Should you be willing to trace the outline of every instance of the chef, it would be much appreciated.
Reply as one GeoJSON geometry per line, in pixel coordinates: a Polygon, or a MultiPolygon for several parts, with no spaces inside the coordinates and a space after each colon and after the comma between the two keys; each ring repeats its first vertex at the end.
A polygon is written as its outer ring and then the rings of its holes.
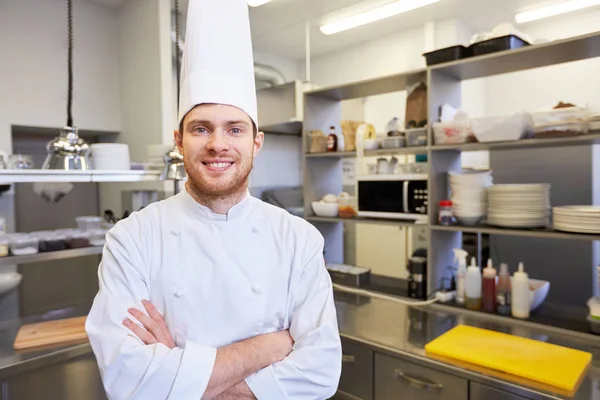
{"type": "Polygon", "coordinates": [[[106,392],[110,399],[302,399],[319,400],[331,397],[336,391],[341,369],[341,348],[330,278],[324,266],[322,237],[316,229],[303,220],[248,195],[248,180],[254,158],[263,145],[264,134],[257,131],[257,111],[248,8],[245,0],[191,0],[189,4],[186,40],[183,60],[179,117],[180,129],[175,132],[176,143],[183,154],[188,179],[184,190],[164,201],[153,204],[119,222],[108,232],[99,271],[99,289],[86,323],[86,330],[97,359],[106,392]]]}

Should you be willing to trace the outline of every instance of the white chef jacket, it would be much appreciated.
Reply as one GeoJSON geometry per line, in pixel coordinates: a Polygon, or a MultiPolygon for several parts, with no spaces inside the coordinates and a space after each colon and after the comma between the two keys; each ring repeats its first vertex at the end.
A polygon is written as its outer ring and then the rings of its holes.
{"type": "Polygon", "coordinates": [[[183,190],[177,195],[132,214],[108,232],[99,271],[99,289],[86,323],[86,329],[98,363],[108,397],[112,399],[202,399],[214,366],[217,348],[264,333],[288,329],[295,342],[292,353],[282,361],[271,365],[248,377],[245,381],[258,399],[327,399],[335,393],[341,371],[341,347],[330,278],[324,266],[322,237],[312,224],[248,195],[225,216],[214,214],[183,190]],[[128,315],[127,309],[133,307],[143,310],[142,299],[151,301],[164,316],[177,347],[172,350],[161,344],[145,345],[121,323],[128,315]]]}

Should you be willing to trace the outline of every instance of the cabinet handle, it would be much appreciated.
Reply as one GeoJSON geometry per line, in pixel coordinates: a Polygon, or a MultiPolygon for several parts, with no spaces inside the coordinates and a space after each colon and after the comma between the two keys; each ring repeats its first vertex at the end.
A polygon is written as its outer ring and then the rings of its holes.
{"type": "Polygon", "coordinates": [[[413,387],[419,389],[427,391],[438,391],[442,390],[443,386],[442,384],[433,382],[416,377],[410,375],[398,369],[394,370],[394,374],[396,378],[404,381],[413,387]]]}
{"type": "Polygon", "coordinates": [[[355,361],[355,356],[351,355],[342,355],[342,362],[345,363],[354,363],[355,361]]]}

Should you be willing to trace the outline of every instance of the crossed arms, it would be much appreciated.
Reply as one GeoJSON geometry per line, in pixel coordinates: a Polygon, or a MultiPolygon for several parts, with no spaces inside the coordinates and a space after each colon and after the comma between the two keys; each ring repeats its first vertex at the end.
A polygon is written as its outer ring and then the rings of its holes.
{"type": "Polygon", "coordinates": [[[100,289],[86,323],[86,329],[100,369],[105,389],[110,399],[207,399],[211,398],[238,399],[298,399],[315,400],[329,398],[335,393],[341,370],[341,348],[330,281],[323,264],[322,253],[322,238],[306,243],[310,248],[301,279],[306,282],[295,296],[295,306],[291,316],[289,332],[284,331],[258,336],[218,349],[188,340],[183,348],[175,347],[165,325],[157,330],[158,322],[150,314],[141,300],[149,298],[144,271],[139,266],[148,265],[128,230],[114,228],[108,235],[99,272],[100,289]],[[147,320],[148,327],[134,315],[144,326],[144,331],[152,335],[153,339],[140,332],[132,332],[123,322],[128,316],[125,311],[128,307],[139,310],[146,309],[147,315],[156,325],[147,320]]]}

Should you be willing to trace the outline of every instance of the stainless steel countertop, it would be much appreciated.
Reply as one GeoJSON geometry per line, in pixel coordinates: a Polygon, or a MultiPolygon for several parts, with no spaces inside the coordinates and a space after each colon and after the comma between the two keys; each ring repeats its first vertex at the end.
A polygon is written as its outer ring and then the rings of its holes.
{"type": "Polygon", "coordinates": [[[336,305],[338,316],[340,335],[402,357],[409,358],[420,364],[430,366],[459,376],[535,399],[565,399],[587,400],[600,398],[600,336],[577,334],[571,335],[556,329],[533,326],[507,318],[487,316],[444,306],[435,305],[423,307],[413,307],[386,300],[364,297],[346,293],[336,292],[336,305]],[[516,381],[506,375],[454,363],[450,361],[440,361],[425,354],[424,347],[427,343],[459,324],[468,325],[534,339],[589,352],[593,354],[592,366],[575,394],[564,394],[547,387],[537,388],[526,383],[516,381]]]}
{"type": "MultiPolygon", "coordinates": [[[[413,307],[389,301],[336,292],[336,305],[341,336],[411,360],[417,363],[430,366],[472,380],[522,395],[532,399],[565,399],[586,400],[600,398],[600,337],[562,332],[553,328],[537,327],[504,318],[493,317],[442,306],[413,307]],[[424,345],[460,323],[539,340],[593,353],[593,364],[574,396],[566,396],[551,390],[537,388],[478,370],[434,359],[425,354],[424,345]]],[[[17,352],[13,348],[13,343],[21,324],[85,315],[90,307],[62,309],[35,316],[0,322],[0,379],[34,369],[91,353],[90,343],[17,352]]]]}
{"type": "Polygon", "coordinates": [[[87,343],[76,345],[56,346],[49,348],[39,349],[24,351],[14,351],[13,344],[21,324],[40,322],[86,315],[89,310],[89,307],[79,307],[67,308],[29,317],[2,321],[0,323],[0,379],[42,367],[51,364],[88,354],[91,352],[91,346],[87,343]]]}

